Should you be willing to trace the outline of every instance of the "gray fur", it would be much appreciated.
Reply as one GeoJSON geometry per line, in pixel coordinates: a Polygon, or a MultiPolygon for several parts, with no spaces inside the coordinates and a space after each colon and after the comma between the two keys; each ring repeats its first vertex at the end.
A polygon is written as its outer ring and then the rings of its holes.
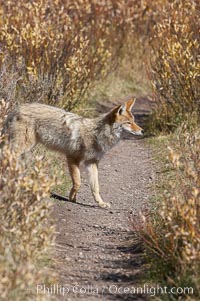
{"type": "MultiPolygon", "coordinates": [[[[72,113],[65,111],[61,109],[46,105],[37,103],[30,104],[25,104],[20,106],[13,112],[9,115],[6,124],[6,128],[10,123],[10,137],[15,145],[15,139],[17,135],[21,135],[18,131],[19,126],[23,125],[26,129],[28,136],[28,132],[33,132],[35,136],[31,144],[43,143],[47,148],[61,152],[69,156],[80,158],[83,161],[100,160],[104,153],[116,144],[120,140],[121,132],[120,126],[115,123],[111,124],[107,121],[107,114],[94,119],[84,118],[72,113]]],[[[23,141],[24,136],[22,134],[21,138],[17,140],[22,148],[22,152],[24,152],[23,141]]]]}
{"type": "Polygon", "coordinates": [[[76,195],[81,184],[80,170],[79,165],[81,161],[85,162],[89,173],[89,179],[93,196],[97,203],[102,207],[110,207],[109,203],[105,203],[102,199],[99,192],[98,175],[98,162],[106,152],[119,142],[123,131],[127,131],[132,134],[141,135],[143,130],[134,123],[134,118],[130,111],[135,101],[130,99],[125,105],[116,107],[110,112],[95,119],[84,118],[72,113],[50,106],[38,103],[26,104],[21,105],[14,110],[8,117],[5,123],[4,131],[8,133],[9,139],[13,148],[20,154],[30,151],[36,144],[40,143],[44,145],[48,148],[62,153],[66,155],[69,169],[73,184],[69,197],[71,201],[76,201],[76,195]]]}

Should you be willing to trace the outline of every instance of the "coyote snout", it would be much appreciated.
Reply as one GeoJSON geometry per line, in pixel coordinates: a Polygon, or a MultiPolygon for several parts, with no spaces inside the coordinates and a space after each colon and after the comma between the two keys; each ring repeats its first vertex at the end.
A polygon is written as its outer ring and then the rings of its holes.
{"type": "Polygon", "coordinates": [[[103,155],[110,149],[119,142],[124,131],[134,135],[143,135],[143,130],[135,122],[131,111],[135,101],[134,99],[131,99],[124,104],[116,107],[108,113],[93,119],[85,118],[64,110],[50,106],[37,103],[28,104],[24,104],[15,109],[7,118],[6,125],[12,146],[21,154],[30,151],[38,142],[44,145],[49,149],[63,153],[66,157],[73,185],[69,197],[71,201],[76,201],[76,196],[81,184],[80,170],[79,167],[82,160],[88,169],[90,186],[95,200],[101,207],[110,207],[109,203],[105,203],[101,197],[99,190],[98,177],[98,164],[103,155]]]}
{"type": "Polygon", "coordinates": [[[143,136],[144,134],[144,130],[141,128],[140,128],[136,130],[128,129],[126,129],[127,132],[133,135],[138,136],[143,136]]]}
{"type": "Polygon", "coordinates": [[[135,122],[126,122],[128,123],[124,123],[122,126],[125,131],[133,135],[140,136],[142,136],[144,134],[144,130],[138,126],[135,122]]]}

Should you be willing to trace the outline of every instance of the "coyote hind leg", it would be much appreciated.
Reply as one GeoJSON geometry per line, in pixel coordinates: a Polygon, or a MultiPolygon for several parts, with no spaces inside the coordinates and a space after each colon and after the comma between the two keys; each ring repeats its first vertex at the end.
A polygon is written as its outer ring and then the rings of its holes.
{"type": "Polygon", "coordinates": [[[71,190],[69,196],[70,201],[76,201],[76,196],[79,189],[81,185],[81,179],[79,166],[80,162],[71,158],[67,158],[67,159],[69,170],[72,180],[73,185],[71,190]]]}
{"type": "Polygon", "coordinates": [[[10,138],[12,148],[18,156],[22,158],[27,157],[25,158],[30,157],[31,151],[35,146],[37,143],[36,135],[34,129],[29,125],[23,122],[18,122],[14,124],[11,130],[11,140],[10,138]]]}

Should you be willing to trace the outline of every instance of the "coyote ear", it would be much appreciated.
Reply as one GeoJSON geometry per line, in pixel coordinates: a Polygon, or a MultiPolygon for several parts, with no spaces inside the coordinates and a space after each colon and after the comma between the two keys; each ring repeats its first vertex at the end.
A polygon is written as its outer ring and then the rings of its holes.
{"type": "Polygon", "coordinates": [[[126,109],[129,111],[131,111],[133,106],[135,103],[136,99],[132,98],[126,102],[126,109]]]}
{"type": "Polygon", "coordinates": [[[124,105],[122,105],[118,107],[118,109],[117,113],[120,115],[122,115],[126,110],[126,106],[124,105]]]}
{"type": "Polygon", "coordinates": [[[124,105],[119,105],[117,106],[106,115],[106,119],[107,119],[109,123],[112,123],[116,121],[118,114],[121,115],[126,111],[126,106],[124,105]]]}

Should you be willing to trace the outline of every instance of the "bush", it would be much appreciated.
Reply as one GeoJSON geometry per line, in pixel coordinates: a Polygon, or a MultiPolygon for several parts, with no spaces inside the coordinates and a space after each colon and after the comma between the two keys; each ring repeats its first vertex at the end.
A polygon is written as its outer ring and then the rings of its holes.
{"type": "Polygon", "coordinates": [[[149,125],[152,131],[158,131],[169,132],[175,130],[184,120],[189,119],[192,112],[196,111],[200,114],[200,104],[199,97],[200,91],[199,62],[198,57],[200,48],[199,33],[199,2],[195,0],[191,1],[177,0],[166,4],[163,9],[162,13],[162,17],[155,27],[155,32],[151,42],[153,58],[151,64],[151,77],[154,88],[157,107],[150,121],[149,125]]]}
{"type": "MultiPolygon", "coordinates": [[[[200,93],[199,60],[199,1],[175,0],[177,1],[155,1],[146,8],[146,25],[150,21],[154,28],[149,31],[149,38],[147,42],[151,49],[150,76],[153,85],[154,97],[156,104],[155,110],[150,117],[147,126],[150,133],[167,133],[174,132],[174,136],[169,136],[170,144],[170,152],[167,165],[168,177],[164,179],[162,175],[158,178],[160,188],[155,191],[159,195],[157,204],[152,212],[146,216],[141,215],[141,223],[133,223],[134,229],[142,241],[147,258],[150,263],[150,279],[167,287],[193,287],[195,295],[162,295],[163,300],[199,300],[200,266],[200,154],[200,133],[199,129],[200,103],[199,97],[200,93]],[[151,15],[153,6],[155,7],[155,14],[151,15]]],[[[162,154],[165,153],[165,146],[161,145],[162,154]]]]}
{"type": "MultiPolygon", "coordinates": [[[[32,167],[27,167],[25,162],[16,157],[14,152],[11,151],[8,145],[4,145],[3,149],[0,149],[0,228],[1,232],[0,249],[0,274],[1,280],[0,284],[1,300],[30,300],[31,296],[37,299],[36,293],[28,290],[40,281],[42,282],[51,280],[43,271],[38,271],[38,258],[48,250],[53,241],[53,229],[52,224],[49,220],[51,205],[47,199],[51,188],[55,183],[55,177],[51,177],[46,174],[47,163],[40,157],[36,157],[32,167]]],[[[8,105],[2,102],[0,109],[1,117],[7,112],[8,105]]]]}
{"type": "Polygon", "coordinates": [[[116,1],[112,0],[103,3],[95,1],[84,0],[68,1],[59,0],[57,1],[43,1],[36,0],[32,1],[8,1],[10,2],[0,1],[1,6],[0,13],[0,32],[1,30],[0,41],[1,48],[0,57],[1,67],[7,58],[9,70],[13,69],[18,75],[18,79],[16,84],[15,97],[19,102],[30,101],[38,101],[58,105],[70,110],[79,102],[83,100],[83,98],[93,81],[100,77],[104,76],[117,64],[119,52],[122,46],[128,27],[129,21],[127,4],[120,0],[116,1]]]}
{"type": "MultiPolygon", "coordinates": [[[[151,263],[151,276],[164,285],[180,287],[193,287],[194,291],[194,300],[199,300],[200,285],[200,184],[200,155],[199,151],[200,143],[200,129],[186,130],[182,126],[182,131],[179,130],[178,137],[174,142],[174,148],[170,147],[168,162],[172,167],[170,183],[160,177],[158,182],[163,182],[163,189],[160,191],[161,199],[155,214],[148,217],[143,217],[143,223],[139,226],[134,223],[134,227],[143,242],[147,257],[151,263]]],[[[168,296],[168,300],[174,300],[172,297],[168,296]]],[[[182,296],[182,299],[187,298],[187,296],[182,296]]]]}

